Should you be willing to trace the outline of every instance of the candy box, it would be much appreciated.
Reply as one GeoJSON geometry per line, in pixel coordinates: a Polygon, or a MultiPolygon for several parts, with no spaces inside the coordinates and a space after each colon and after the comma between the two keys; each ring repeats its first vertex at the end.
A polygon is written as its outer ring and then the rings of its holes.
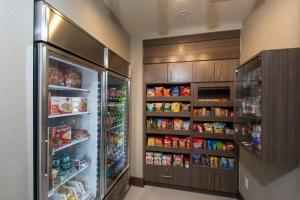
{"type": "Polygon", "coordinates": [[[68,97],[63,97],[51,96],[50,107],[50,114],[53,115],[57,115],[67,113],[71,113],[72,111],[72,98],[68,97]]]}

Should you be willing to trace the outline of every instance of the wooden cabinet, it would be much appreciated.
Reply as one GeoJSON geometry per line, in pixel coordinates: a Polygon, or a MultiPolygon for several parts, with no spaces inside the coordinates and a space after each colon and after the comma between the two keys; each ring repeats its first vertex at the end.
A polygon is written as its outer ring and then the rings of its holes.
{"type": "Polygon", "coordinates": [[[191,62],[182,62],[178,63],[169,63],[168,66],[168,82],[192,82],[192,67],[193,63],[191,62]]]}
{"type": "Polygon", "coordinates": [[[239,60],[237,59],[232,59],[228,60],[220,60],[214,61],[214,81],[234,81],[235,75],[235,70],[239,65],[239,60]]]}
{"type": "Polygon", "coordinates": [[[236,193],[237,191],[237,175],[236,171],[225,170],[221,169],[215,169],[214,172],[214,189],[217,191],[225,192],[230,193],[236,193]]]}
{"type": "Polygon", "coordinates": [[[192,167],[192,184],[191,186],[195,188],[202,189],[210,190],[213,189],[212,174],[212,169],[208,168],[193,166],[192,167]]]}
{"type": "Polygon", "coordinates": [[[148,65],[144,65],[144,79],[145,83],[166,83],[168,80],[168,64],[146,64],[148,65]]]}
{"type": "Polygon", "coordinates": [[[198,61],[193,63],[193,74],[192,76],[193,82],[208,82],[213,81],[214,69],[214,61],[198,61]]]}

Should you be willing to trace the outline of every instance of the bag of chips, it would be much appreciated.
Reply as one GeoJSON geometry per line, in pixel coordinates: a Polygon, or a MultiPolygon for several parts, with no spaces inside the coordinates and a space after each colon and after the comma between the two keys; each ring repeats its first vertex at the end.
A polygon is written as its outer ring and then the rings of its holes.
{"type": "Polygon", "coordinates": [[[146,152],[146,164],[153,165],[154,158],[153,157],[153,152],[146,152]]]}
{"type": "Polygon", "coordinates": [[[190,130],[190,120],[185,120],[183,121],[183,125],[182,129],[185,130],[190,130]]]}
{"type": "Polygon", "coordinates": [[[165,166],[171,166],[172,164],[172,155],[168,154],[164,154],[163,156],[162,154],[162,165],[165,166]]]}
{"type": "Polygon", "coordinates": [[[153,119],[151,118],[149,119],[147,119],[147,126],[146,124],[147,129],[151,129],[152,127],[153,119]]]}
{"type": "Polygon", "coordinates": [[[199,154],[194,154],[193,153],[192,158],[193,163],[197,165],[197,164],[200,165],[201,163],[201,155],[199,154]]]}
{"type": "Polygon", "coordinates": [[[174,130],[181,130],[182,128],[182,126],[183,120],[179,119],[175,119],[173,120],[174,124],[174,130]]]}
{"type": "Polygon", "coordinates": [[[181,112],[189,112],[190,110],[190,104],[186,104],[182,103],[181,106],[181,112]]]}
{"type": "Polygon", "coordinates": [[[163,119],[162,122],[162,128],[164,131],[167,127],[168,119],[163,119]]]}
{"type": "Polygon", "coordinates": [[[161,165],[161,161],[162,153],[154,153],[154,157],[153,155],[154,159],[154,160],[153,164],[156,165],[161,165]]]}
{"type": "Polygon", "coordinates": [[[189,149],[190,149],[191,146],[190,141],[190,137],[186,137],[185,139],[186,143],[186,148],[189,149]]]}
{"type": "Polygon", "coordinates": [[[147,147],[148,146],[155,146],[155,137],[148,137],[147,147]]]}
{"type": "Polygon", "coordinates": [[[147,103],[147,112],[154,112],[154,103],[147,103]]]}
{"type": "Polygon", "coordinates": [[[181,104],[180,102],[173,102],[171,105],[171,111],[174,112],[180,112],[181,104]]]}
{"type": "Polygon", "coordinates": [[[180,96],[180,90],[179,86],[174,86],[176,87],[171,87],[171,96],[180,96]]]}
{"type": "Polygon", "coordinates": [[[163,103],[154,103],[155,111],[156,112],[162,112],[163,103]]]}
{"type": "Polygon", "coordinates": [[[155,95],[155,89],[153,88],[148,88],[147,91],[147,97],[154,97],[155,95]]]}
{"type": "Polygon", "coordinates": [[[156,137],[155,140],[155,146],[158,147],[163,147],[163,139],[160,137],[156,137]]]}
{"type": "Polygon", "coordinates": [[[173,166],[178,166],[182,167],[183,165],[183,155],[181,154],[174,154],[173,157],[174,162],[173,160],[173,166]]]}
{"type": "Polygon", "coordinates": [[[178,142],[179,138],[177,137],[172,137],[172,147],[174,148],[178,148],[178,142]]]}
{"type": "Polygon", "coordinates": [[[171,103],[166,103],[168,102],[164,103],[164,107],[163,111],[166,112],[171,112],[171,103]]]}
{"type": "Polygon", "coordinates": [[[155,95],[156,97],[160,97],[163,96],[163,87],[155,87],[155,95]]]}
{"type": "Polygon", "coordinates": [[[214,133],[213,126],[211,123],[204,123],[203,125],[206,133],[210,133],[210,134],[214,133]]]}
{"type": "Polygon", "coordinates": [[[231,158],[228,158],[228,168],[232,170],[236,169],[235,168],[235,160],[231,158]]]}
{"type": "Polygon", "coordinates": [[[165,136],[164,139],[164,147],[170,148],[172,145],[172,141],[170,136],[165,136]]]}
{"type": "Polygon", "coordinates": [[[163,95],[166,96],[170,96],[171,95],[170,91],[172,90],[169,88],[163,88],[163,95]]]}
{"type": "Polygon", "coordinates": [[[181,96],[191,96],[191,88],[190,87],[182,86],[181,85],[180,90],[181,96]]]}
{"type": "Polygon", "coordinates": [[[219,134],[223,134],[225,131],[225,124],[223,123],[213,123],[214,131],[214,133],[219,134]]]}
{"type": "Polygon", "coordinates": [[[163,120],[161,118],[157,118],[157,129],[162,129],[162,122],[163,120]]]}
{"type": "Polygon", "coordinates": [[[186,148],[186,142],[184,138],[180,138],[178,141],[178,144],[179,148],[186,148]]]}
{"type": "Polygon", "coordinates": [[[168,119],[167,125],[167,129],[174,129],[174,124],[172,119],[168,119]]]}

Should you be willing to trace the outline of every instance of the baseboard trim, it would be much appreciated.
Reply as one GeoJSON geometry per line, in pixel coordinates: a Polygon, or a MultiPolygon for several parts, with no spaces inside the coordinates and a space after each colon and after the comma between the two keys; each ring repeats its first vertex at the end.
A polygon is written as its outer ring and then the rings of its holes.
{"type": "Polygon", "coordinates": [[[239,191],[238,194],[237,199],[240,200],[245,200],[245,199],[241,193],[239,191]]]}
{"type": "Polygon", "coordinates": [[[130,177],[130,185],[136,186],[139,187],[144,187],[144,179],[143,178],[135,177],[130,177]]]}
{"type": "Polygon", "coordinates": [[[221,192],[210,190],[199,189],[187,187],[173,185],[161,183],[152,182],[148,181],[145,181],[144,184],[147,185],[159,187],[161,187],[173,189],[186,191],[193,192],[201,193],[206,194],[219,196],[226,197],[230,197],[237,198],[239,197],[239,193],[231,193],[221,192]]]}

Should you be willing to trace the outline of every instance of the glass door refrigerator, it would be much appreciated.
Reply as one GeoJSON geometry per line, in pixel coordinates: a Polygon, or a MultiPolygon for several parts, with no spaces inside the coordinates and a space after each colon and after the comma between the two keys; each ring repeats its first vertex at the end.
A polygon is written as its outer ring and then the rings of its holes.
{"type": "Polygon", "coordinates": [[[95,200],[103,197],[104,168],[103,131],[103,118],[104,70],[104,46],[94,39],[49,5],[41,1],[36,4],[35,35],[36,63],[34,68],[35,80],[35,116],[35,138],[35,200],[95,200]]]}
{"type": "Polygon", "coordinates": [[[105,191],[107,192],[111,190],[111,189],[122,175],[129,167],[128,160],[128,140],[129,114],[128,112],[129,108],[128,104],[129,100],[129,86],[130,82],[129,79],[109,71],[106,74],[106,115],[105,126],[106,130],[105,147],[105,191]]]}

